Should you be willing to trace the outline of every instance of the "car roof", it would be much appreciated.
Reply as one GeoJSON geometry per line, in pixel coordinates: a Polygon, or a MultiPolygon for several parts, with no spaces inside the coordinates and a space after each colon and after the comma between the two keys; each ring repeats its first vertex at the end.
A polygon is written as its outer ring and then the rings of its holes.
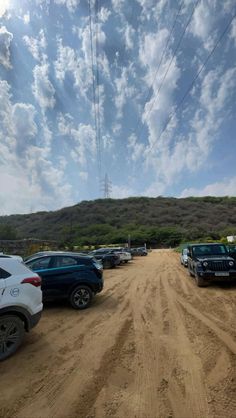
{"type": "Polygon", "coordinates": [[[49,256],[64,256],[79,257],[89,259],[93,258],[92,257],[83,253],[68,252],[58,251],[44,251],[46,252],[41,252],[33,254],[30,256],[26,258],[26,263],[27,261],[31,261],[34,259],[39,258],[43,258],[49,256]]]}
{"type": "Polygon", "coordinates": [[[32,271],[24,264],[18,260],[14,258],[0,258],[0,267],[8,272],[13,275],[25,274],[29,274],[29,272],[33,275],[32,271]]]}
{"type": "Polygon", "coordinates": [[[203,243],[193,244],[189,244],[189,247],[198,246],[207,246],[220,245],[227,246],[223,243],[219,243],[217,242],[215,243],[203,243]]]}

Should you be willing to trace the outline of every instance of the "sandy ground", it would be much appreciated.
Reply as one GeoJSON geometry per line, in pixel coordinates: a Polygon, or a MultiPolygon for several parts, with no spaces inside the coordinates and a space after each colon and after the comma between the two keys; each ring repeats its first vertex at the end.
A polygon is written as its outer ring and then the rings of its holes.
{"type": "Polygon", "coordinates": [[[194,281],[180,264],[178,255],[168,250],[153,251],[148,257],[137,258],[134,262],[114,270],[105,270],[105,291],[96,297],[92,306],[86,311],[75,312],[66,303],[46,306],[41,322],[26,338],[24,344],[15,356],[0,365],[0,418],[66,418],[104,418],[108,417],[129,418],[236,418],[236,285],[213,285],[207,288],[197,288],[194,281]]]}

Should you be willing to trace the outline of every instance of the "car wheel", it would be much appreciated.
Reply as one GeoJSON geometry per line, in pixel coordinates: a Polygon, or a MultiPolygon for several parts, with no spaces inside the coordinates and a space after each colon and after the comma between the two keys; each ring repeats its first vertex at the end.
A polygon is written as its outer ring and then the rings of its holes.
{"type": "Polygon", "coordinates": [[[86,309],[90,304],[92,300],[93,296],[93,294],[91,290],[88,286],[82,285],[78,286],[72,291],[72,292],[69,299],[70,301],[71,306],[75,309],[86,309]]]}
{"type": "Polygon", "coordinates": [[[208,282],[207,282],[196,274],[195,273],[195,278],[197,286],[200,287],[206,287],[208,286],[208,282]]]}
{"type": "Polygon", "coordinates": [[[194,277],[194,275],[189,268],[188,272],[190,277],[194,277]]]}
{"type": "Polygon", "coordinates": [[[106,269],[112,268],[112,265],[110,261],[106,260],[103,262],[103,268],[106,269]]]}
{"type": "Polygon", "coordinates": [[[7,315],[0,318],[0,361],[4,360],[14,354],[21,344],[23,340],[25,332],[24,324],[22,320],[18,317],[14,315],[7,315]]]}

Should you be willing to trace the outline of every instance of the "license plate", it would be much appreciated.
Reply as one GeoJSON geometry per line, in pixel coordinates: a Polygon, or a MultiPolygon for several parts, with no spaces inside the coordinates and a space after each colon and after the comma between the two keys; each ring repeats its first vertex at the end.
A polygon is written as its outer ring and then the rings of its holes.
{"type": "Polygon", "coordinates": [[[215,272],[215,276],[221,276],[219,277],[224,276],[229,276],[229,272],[215,272]]]}

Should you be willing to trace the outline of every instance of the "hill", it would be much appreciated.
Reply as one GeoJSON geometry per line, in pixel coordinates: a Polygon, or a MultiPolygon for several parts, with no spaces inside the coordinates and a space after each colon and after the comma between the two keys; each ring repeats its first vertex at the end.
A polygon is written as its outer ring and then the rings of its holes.
{"type": "Polygon", "coordinates": [[[236,197],[214,197],[208,196],[200,198],[192,197],[179,199],[162,197],[153,198],[143,197],[135,197],[123,199],[101,199],[93,201],[84,201],[74,206],[51,212],[40,212],[24,215],[13,215],[0,217],[0,239],[19,238],[17,239],[28,238],[51,239],[61,242],[71,242],[78,245],[93,244],[126,243],[129,233],[133,244],[138,245],[146,242],[153,245],[175,245],[182,241],[206,238],[219,239],[223,236],[236,234],[236,197]]]}

